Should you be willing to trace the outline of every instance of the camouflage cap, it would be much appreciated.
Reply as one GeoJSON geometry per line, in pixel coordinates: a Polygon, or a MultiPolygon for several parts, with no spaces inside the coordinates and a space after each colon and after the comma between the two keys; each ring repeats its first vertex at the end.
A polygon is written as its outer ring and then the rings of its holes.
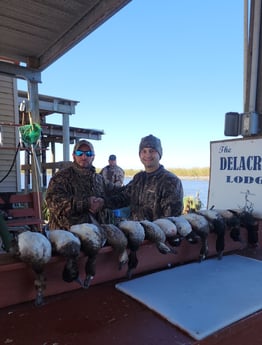
{"type": "Polygon", "coordinates": [[[81,140],[79,141],[75,144],[73,152],[74,150],[74,152],[78,150],[79,150],[80,147],[84,145],[88,146],[90,150],[90,151],[94,152],[94,148],[92,144],[93,143],[88,142],[90,141],[85,140],[81,140]]]}
{"type": "Polygon", "coordinates": [[[159,153],[161,159],[162,155],[162,148],[160,139],[152,135],[148,135],[148,136],[142,138],[139,147],[139,155],[141,151],[141,150],[145,148],[151,148],[155,150],[159,153]]]}

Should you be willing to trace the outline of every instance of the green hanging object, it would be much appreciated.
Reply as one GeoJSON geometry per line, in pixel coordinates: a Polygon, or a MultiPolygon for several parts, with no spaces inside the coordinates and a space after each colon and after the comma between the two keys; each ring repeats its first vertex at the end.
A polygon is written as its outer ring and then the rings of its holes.
{"type": "Polygon", "coordinates": [[[19,127],[19,129],[23,143],[27,144],[28,145],[35,145],[39,139],[41,134],[41,127],[40,125],[36,123],[31,123],[33,124],[30,124],[19,127]]]}

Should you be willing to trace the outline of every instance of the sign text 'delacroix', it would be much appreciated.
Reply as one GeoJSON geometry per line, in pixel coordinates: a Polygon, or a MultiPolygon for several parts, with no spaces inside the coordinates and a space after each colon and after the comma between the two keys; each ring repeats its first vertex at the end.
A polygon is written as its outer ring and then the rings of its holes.
{"type": "MultiPolygon", "coordinates": [[[[230,145],[221,145],[218,150],[221,155],[219,158],[220,161],[219,168],[222,171],[240,171],[244,172],[253,171],[262,172],[262,155],[252,155],[246,156],[242,155],[238,156],[234,156],[230,155],[232,149],[230,145]]],[[[226,182],[229,183],[255,183],[262,184],[262,175],[256,176],[236,176],[232,177],[231,175],[226,175],[226,182]]]]}

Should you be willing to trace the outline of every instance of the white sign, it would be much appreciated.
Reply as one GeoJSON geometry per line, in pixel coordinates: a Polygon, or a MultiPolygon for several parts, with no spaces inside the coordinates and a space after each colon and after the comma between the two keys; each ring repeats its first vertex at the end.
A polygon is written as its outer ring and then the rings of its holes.
{"type": "Polygon", "coordinates": [[[209,187],[208,200],[208,208],[214,207],[218,209],[243,209],[252,213],[258,218],[262,218],[262,137],[252,139],[237,139],[222,141],[216,141],[210,143],[211,158],[209,187]]]}

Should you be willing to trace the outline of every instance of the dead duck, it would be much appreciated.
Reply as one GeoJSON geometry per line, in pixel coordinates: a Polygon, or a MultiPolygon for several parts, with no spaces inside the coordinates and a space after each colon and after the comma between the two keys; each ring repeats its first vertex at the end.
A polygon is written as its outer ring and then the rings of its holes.
{"type": "Polygon", "coordinates": [[[238,213],[232,210],[228,209],[213,209],[217,212],[223,217],[226,223],[226,225],[230,233],[230,236],[233,241],[237,242],[237,241],[243,244],[245,244],[243,239],[241,238],[240,227],[240,217],[238,213]]]}
{"type": "Polygon", "coordinates": [[[205,217],[199,214],[195,213],[189,213],[183,215],[187,221],[191,224],[192,229],[200,238],[201,242],[201,246],[199,258],[199,261],[202,261],[206,259],[208,254],[208,235],[210,230],[209,227],[209,223],[205,217]]]}
{"type": "Polygon", "coordinates": [[[96,261],[99,250],[102,248],[106,241],[104,232],[101,227],[91,223],[85,223],[81,224],[75,224],[70,227],[70,231],[74,234],[79,237],[81,244],[81,249],[84,254],[87,258],[85,266],[85,272],[86,276],[83,283],[83,287],[87,289],[90,285],[90,284],[96,273],[96,261]]]}
{"type": "Polygon", "coordinates": [[[142,220],[144,221],[140,221],[140,222],[144,228],[145,234],[145,239],[155,244],[158,250],[161,254],[166,254],[171,253],[176,254],[176,251],[172,248],[168,247],[165,243],[166,239],[166,236],[163,230],[156,223],[146,220],[142,220]]]}
{"type": "Polygon", "coordinates": [[[78,259],[79,257],[81,244],[79,238],[69,231],[61,229],[51,230],[47,233],[52,246],[53,253],[56,255],[62,256],[66,258],[66,262],[63,270],[62,277],[65,282],[71,282],[75,281],[82,286],[82,283],[79,277],[78,259]]]}
{"type": "Polygon", "coordinates": [[[133,271],[137,266],[138,264],[137,251],[145,239],[145,233],[144,228],[140,223],[139,221],[127,220],[123,220],[118,223],[118,226],[123,232],[126,236],[128,241],[128,247],[130,250],[128,261],[128,265],[127,278],[131,278],[133,271]]]}
{"type": "Polygon", "coordinates": [[[248,241],[249,245],[256,247],[258,246],[258,233],[259,225],[258,221],[251,212],[245,211],[244,211],[240,213],[240,219],[241,225],[247,229],[248,237],[248,241]]]}
{"type": "Polygon", "coordinates": [[[123,232],[116,225],[112,224],[101,224],[101,227],[104,229],[107,242],[107,244],[111,246],[114,251],[118,254],[119,268],[120,270],[128,261],[128,255],[127,248],[128,242],[127,238],[123,232]]]}
{"type": "Polygon", "coordinates": [[[166,241],[172,246],[177,246],[177,228],[174,222],[167,218],[159,218],[153,221],[153,222],[159,226],[165,234],[166,236],[166,241]]]}
{"type": "Polygon", "coordinates": [[[22,261],[30,265],[35,274],[35,279],[34,284],[37,292],[36,293],[35,305],[38,306],[43,304],[44,296],[43,294],[46,287],[46,279],[44,275],[44,269],[46,264],[50,261],[52,254],[52,249],[50,241],[40,232],[24,231],[17,236],[11,243],[10,250],[9,249],[10,254],[22,261]]]}
{"type": "Polygon", "coordinates": [[[208,220],[210,232],[214,232],[216,235],[216,250],[218,259],[221,259],[223,255],[225,243],[225,238],[226,224],[225,220],[220,213],[213,209],[202,209],[198,211],[197,212],[197,213],[203,216],[208,220]]]}
{"type": "Polygon", "coordinates": [[[177,232],[179,235],[180,243],[183,238],[185,238],[189,243],[194,244],[198,243],[198,239],[196,235],[192,229],[190,222],[182,215],[178,216],[174,216],[170,217],[167,218],[172,221],[176,226],[177,230],[177,232]]]}
{"type": "Polygon", "coordinates": [[[246,228],[248,236],[248,244],[253,247],[257,247],[258,245],[258,233],[259,225],[258,221],[251,212],[244,209],[232,210],[230,209],[231,212],[235,212],[239,217],[240,221],[240,226],[246,228]]]}

